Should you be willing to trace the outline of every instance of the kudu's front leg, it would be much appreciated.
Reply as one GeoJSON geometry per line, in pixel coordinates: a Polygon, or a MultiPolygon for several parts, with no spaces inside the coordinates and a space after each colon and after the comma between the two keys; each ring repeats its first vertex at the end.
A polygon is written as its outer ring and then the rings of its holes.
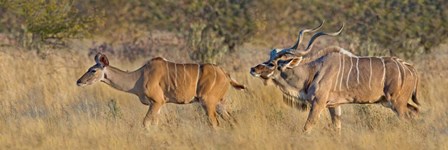
{"type": "Polygon", "coordinates": [[[340,121],[342,110],[341,111],[341,106],[335,106],[337,107],[332,107],[328,108],[329,110],[332,121],[332,124],[333,126],[340,135],[341,127],[341,121],[340,121]]]}
{"type": "Polygon", "coordinates": [[[165,101],[162,95],[158,96],[155,96],[151,98],[147,98],[152,100],[150,106],[146,115],[143,122],[144,127],[147,128],[152,124],[154,125],[158,125],[158,116],[160,112],[161,107],[164,105],[165,101]]]}
{"type": "Polygon", "coordinates": [[[158,125],[158,115],[163,104],[161,103],[156,103],[156,102],[151,104],[145,117],[143,122],[143,126],[146,128],[148,128],[151,124],[154,125],[158,125]]]}
{"type": "Polygon", "coordinates": [[[304,127],[304,131],[305,133],[309,133],[311,131],[312,127],[316,122],[319,119],[321,111],[326,108],[326,100],[328,96],[327,95],[329,94],[324,94],[326,95],[316,95],[316,97],[312,100],[312,104],[310,112],[304,127]]]}

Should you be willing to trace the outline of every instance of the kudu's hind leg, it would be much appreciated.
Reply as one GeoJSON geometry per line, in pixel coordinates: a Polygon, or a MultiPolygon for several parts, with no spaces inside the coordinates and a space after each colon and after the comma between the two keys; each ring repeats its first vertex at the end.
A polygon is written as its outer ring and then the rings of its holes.
{"type": "Polygon", "coordinates": [[[411,118],[418,116],[419,110],[418,108],[408,103],[407,106],[407,107],[409,111],[410,109],[409,114],[411,118]]]}
{"type": "Polygon", "coordinates": [[[408,101],[410,97],[400,97],[398,98],[397,99],[395,103],[393,103],[393,104],[399,117],[402,119],[411,119],[417,116],[418,112],[419,112],[418,108],[408,103],[408,101]]]}
{"type": "Polygon", "coordinates": [[[219,121],[218,121],[216,113],[217,103],[219,101],[216,101],[210,98],[206,99],[203,99],[201,100],[203,104],[203,108],[204,108],[207,114],[209,120],[212,126],[212,127],[216,129],[219,125],[219,121]]]}
{"type": "Polygon", "coordinates": [[[402,97],[394,97],[396,98],[392,98],[391,100],[392,106],[393,104],[393,109],[396,113],[400,119],[405,119],[409,118],[408,113],[409,109],[408,111],[408,106],[407,99],[405,99],[402,97]]]}

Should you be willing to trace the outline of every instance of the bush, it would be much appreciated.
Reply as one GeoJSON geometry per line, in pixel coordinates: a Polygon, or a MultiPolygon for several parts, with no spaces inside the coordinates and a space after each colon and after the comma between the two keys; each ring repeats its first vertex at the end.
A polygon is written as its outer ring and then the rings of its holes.
{"type": "Polygon", "coordinates": [[[4,28],[9,31],[13,31],[21,45],[30,48],[40,48],[44,42],[47,42],[63,44],[63,40],[67,38],[82,38],[90,35],[101,22],[101,20],[96,13],[86,12],[82,12],[76,7],[74,2],[69,0],[57,1],[59,0],[20,0],[8,1],[6,0],[1,3],[0,7],[3,12],[7,12],[0,16],[6,25],[4,28]],[[13,22],[8,22],[6,21],[15,18],[13,22]]]}
{"type": "MultiPolygon", "coordinates": [[[[346,21],[351,24],[350,29],[354,31],[353,35],[358,36],[364,41],[371,40],[379,44],[390,51],[390,55],[399,55],[405,57],[412,57],[417,54],[421,53],[421,48],[426,52],[430,52],[432,48],[445,41],[448,37],[448,21],[445,16],[448,14],[448,10],[444,9],[448,6],[443,0],[415,1],[403,1],[399,0],[383,1],[358,1],[354,0],[351,2],[358,2],[358,5],[349,6],[345,15],[346,21]]],[[[344,10],[342,6],[339,10],[344,10]]],[[[347,2],[345,6],[346,6],[350,3],[347,2]]]]}
{"type": "MultiPolygon", "coordinates": [[[[159,17],[151,19],[160,21],[167,20],[171,20],[173,21],[172,25],[177,26],[179,30],[177,31],[186,31],[187,35],[186,36],[189,42],[189,45],[192,51],[191,58],[202,62],[215,63],[223,55],[228,52],[234,52],[236,47],[248,41],[254,34],[257,29],[254,23],[253,15],[251,11],[249,11],[249,5],[253,2],[251,1],[219,0],[212,0],[207,2],[195,0],[184,2],[171,2],[172,6],[167,6],[164,4],[165,8],[172,8],[177,10],[161,13],[161,11],[154,11],[154,14],[149,16],[155,16],[159,17]]],[[[159,5],[150,5],[150,10],[160,9],[159,5]]]]}
{"type": "Polygon", "coordinates": [[[211,28],[211,27],[204,24],[192,24],[188,36],[188,46],[193,49],[191,54],[190,52],[190,58],[193,60],[197,60],[204,63],[217,63],[217,60],[221,57],[226,53],[228,52],[228,50],[223,44],[225,39],[221,37],[216,34],[211,28]]]}
{"type": "Polygon", "coordinates": [[[61,1],[53,0],[0,0],[0,32],[12,33],[23,45],[32,47],[50,39],[80,38],[87,37],[93,33],[110,38],[132,42],[150,32],[157,30],[175,33],[189,41],[188,45],[191,50],[191,58],[204,62],[215,62],[219,57],[228,52],[235,52],[237,46],[249,41],[255,36],[259,39],[269,39],[259,42],[270,46],[269,40],[279,40],[278,37],[287,33],[293,41],[300,28],[314,26],[318,20],[328,20],[323,30],[332,31],[343,22],[347,23],[342,35],[343,43],[358,45],[356,54],[375,55],[397,55],[403,57],[412,57],[423,52],[429,52],[448,38],[448,8],[448,4],[443,0],[391,0],[387,1],[367,0],[340,0],[330,1],[324,0],[304,1],[286,0],[282,1],[266,0],[255,1],[251,0],[211,0],[207,1],[193,0],[154,0],[150,1],[136,0],[117,0],[101,1],[93,0],[81,1],[65,0],[61,1]],[[102,32],[92,32],[101,25],[102,32]],[[369,44],[374,43],[375,50],[369,44]]]}
{"type": "Polygon", "coordinates": [[[189,44],[193,51],[191,58],[195,60],[200,60],[201,62],[216,63],[217,59],[221,57],[229,51],[234,52],[236,46],[240,45],[247,41],[254,35],[256,28],[251,13],[248,8],[250,1],[213,0],[208,3],[204,3],[200,1],[197,1],[187,6],[186,13],[191,23],[187,24],[189,44]]]}
{"type": "MultiPolygon", "coordinates": [[[[215,62],[223,54],[229,52],[234,52],[236,47],[248,41],[254,34],[257,30],[254,21],[253,12],[249,9],[253,1],[221,0],[215,0],[205,1],[195,0],[179,1],[173,0],[135,1],[113,0],[109,2],[91,2],[105,11],[108,16],[107,24],[124,26],[131,31],[138,30],[148,31],[155,30],[165,30],[173,32],[180,32],[187,40],[191,50],[191,58],[203,62],[215,62]]],[[[110,26],[116,31],[115,27],[110,26]]]]}
{"type": "Polygon", "coordinates": [[[337,0],[333,1],[319,0],[298,2],[286,1],[278,3],[268,0],[260,2],[265,6],[271,8],[266,17],[275,20],[269,24],[281,30],[286,26],[296,28],[299,26],[303,27],[307,27],[311,24],[315,24],[316,20],[327,20],[327,26],[337,26],[343,22],[347,23],[343,33],[345,36],[344,40],[358,39],[362,47],[371,42],[377,43],[380,51],[387,51],[389,55],[398,55],[402,57],[412,57],[423,52],[429,52],[448,38],[448,21],[446,17],[448,13],[447,9],[448,5],[444,0],[425,0],[427,1],[413,0],[406,1],[398,0],[381,1],[373,0],[337,0]]]}

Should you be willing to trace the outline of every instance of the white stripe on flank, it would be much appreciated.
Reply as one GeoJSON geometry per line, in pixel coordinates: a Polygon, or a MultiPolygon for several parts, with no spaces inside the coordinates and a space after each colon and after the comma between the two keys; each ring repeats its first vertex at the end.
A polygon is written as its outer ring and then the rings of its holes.
{"type": "Polygon", "coordinates": [[[357,76],[357,83],[359,84],[360,83],[359,76],[360,75],[359,68],[359,59],[360,58],[356,57],[357,61],[356,62],[357,76]]]}
{"type": "Polygon", "coordinates": [[[413,78],[414,76],[413,71],[410,70],[409,67],[408,68],[405,64],[404,67],[405,69],[406,67],[406,71],[407,69],[410,73],[413,78]]]}
{"type": "Polygon", "coordinates": [[[372,72],[373,74],[372,69],[372,61],[370,56],[369,58],[370,66],[370,70],[369,83],[369,89],[371,89],[371,84],[372,72]]]}
{"type": "Polygon", "coordinates": [[[345,73],[345,66],[344,68],[345,64],[345,56],[342,56],[342,68],[341,77],[339,85],[339,89],[340,91],[343,83],[344,71],[345,73]]]}
{"type": "Polygon", "coordinates": [[[413,79],[414,83],[414,89],[413,89],[414,91],[417,85],[417,81],[418,79],[417,75],[418,76],[416,72],[414,72],[414,69],[410,69],[406,64],[411,65],[409,63],[403,62],[403,63],[405,67],[410,73],[412,77],[414,80],[413,79]]]}
{"type": "MultiPolygon", "coordinates": [[[[407,77],[406,76],[406,74],[405,67],[407,71],[408,70],[410,72],[412,71],[410,70],[409,69],[409,68],[404,65],[402,60],[401,60],[397,58],[398,62],[399,60],[399,65],[402,67],[403,71],[403,78],[407,77]]],[[[414,76],[412,74],[411,72],[411,76],[414,76]]]]}
{"type": "Polygon", "coordinates": [[[385,84],[384,82],[386,74],[386,68],[385,63],[383,57],[379,57],[378,56],[379,60],[380,58],[383,66],[383,76],[381,81],[383,88],[385,84]]]}
{"type": "Polygon", "coordinates": [[[403,64],[409,65],[413,65],[407,62],[404,62],[403,60],[403,64]]]}
{"type": "Polygon", "coordinates": [[[410,73],[412,77],[413,76],[412,73],[411,69],[410,71],[409,68],[407,66],[403,65],[403,62],[399,61],[398,62],[398,63],[401,67],[403,71],[402,77],[403,79],[403,84],[406,77],[406,71],[407,69],[410,73]]]}
{"type": "Polygon", "coordinates": [[[410,70],[408,66],[405,65],[404,68],[406,68],[410,73],[413,78],[414,76],[414,72],[410,70]]]}
{"type": "Polygon", "coordinates": [[[217,76],[215,67],[212,65],[211,65],[213,69],[214,75],[214,79],[212,83],[212,87],[211,85],[209,92],[212,88],[213,90],[214,84],[215,86],[216,76],[217,76]]]}
{"type": "Polygon", "coordinates": [[[174,74],[175,72],[174,84],[177,89],[177,73],[178,75],[177,68],[177,64],[174,64],[175,70],[174,74]]]}
{"type": "Polygon", "coordinates": [[[171,88],[170,85],[171,85],[170,80],[170,73],[169,66],[169,62],[166,62],[167,73],[168,79],[168,90],[169,92],[171,88]]]}
{"type": "Polygon", "coordinates": [[[414,87],[413,91],[415,92],[416,89],[418,85],[417,84],[418,81],[417,72],[411,72],[411,74],[415,73],[414,82],[414,87]]]}
{"type": "Polygon", "coordinates": [[[348,84],[350,79],[351,71],[353,66],[353,62],[351,57],[349,58],[350,60],[350,65],[351,63],[350,67],[347,78],[346,82],[346,86],[348,90],[349,88],[349,84],[348,84]]]}
{"type": "Polygon", "coordinates": [[[412,77],[413,79],[414,77],[414,91],[417,85],[417,79],[418,81],[417,73],[413,71],[414,69],[411,70],[407,65],[411,65],[411,64],[404,62],[403,63],[405,67],[410,73],[412,77]]]}
{"type": "Polygon", "coordinates": [[[183,65],[183,75],[184,79],[183,77],[184,85],[185,86],[187,86],[186,81],[186,75],[187,73],[185,68],[185,64],[181,64],[183,65]]]}
{"type": "MultiPolygon", "coordinates": [[[[400,82],[402,87],[403,84],[403,80],[401,80],[401,69],[400,68],[401,64],[400,66],[396,59],[393,59],[396,64],[398,71],[398,76],[397,80],[398,80],[402,81],[400,82]]],[[[403,71],[405,71],[404,68],[403,71]]]]}
{"type": "Polygon", "coordinates": [[[336,91],[337,86],[338,84],[339,76],[341,69],[341,63],[342,59],[341,61],[341,55],[338,55],[339,60],[339,64],[337,76],[335,82],[334,90],[336,91]]]}

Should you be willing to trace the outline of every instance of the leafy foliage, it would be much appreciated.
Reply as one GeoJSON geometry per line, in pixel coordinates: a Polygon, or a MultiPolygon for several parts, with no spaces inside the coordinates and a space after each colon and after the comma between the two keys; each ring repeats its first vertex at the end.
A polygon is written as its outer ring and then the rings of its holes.
{"type": "Polygon", "coordinates": [[[188,27],[189,29],[188,36],[191,45],[193,49],[192,58],[204,62],[215,63],[216,59],[220,57],[228,51],[235,52],[235,46],[240,45],[247,41],[255,32],[257,30],[247,6],[250,1],[229,1],[215,0],[208,3],[197,1],[193,3],[186,9],[186,13],[194,24],[190,24],[188,27]]]}
{"type": "MultiPolygon", "coordinates": [[[[377,51],[386,52],[391,55],[398,55],[406,57],[412,57],[417,54],[424,52],[430,52],[431,49],[443,42],[448,38],[448,21],[446,16],[448,16],[447,3],[443,0],[408,0],[404,1],[400,0],[379,1],[375,0],[340,0],[330,1],[320,0],[297,2],[284,1],[283,3],[276,3],[269,0],[261,1],[263,6],[271,7],[272,16],[268,14],[267,18],[277,20],[278,23],[272,22],[271,25],[281,29],[287,27],[308,26],[315,23],[316,20],[325,20],[329,21],[331,27],[346,22],[346,28],[344,29],[345,39],[350,42],[358,42],[362,48],[366,44],[374,43],[380,47],[377,51]]],[[[364,54],[371,53],[363,50],[357,50],[364,54]]]]}
{"type": "Polygon", "coordinates": [[[95,13],[82,12],[74,6],[75,2],[68,0],[59,1],[57,0],[16,0],[12,1],[6,1],[2,3],[1,7],[3,11],[7,11],[8,13],[1,16],[3,18],[16,18],[15,23],[7,27],[11,30],[19,32],[17,36],[21,42],[22,46],[35,48],[39,48],[41,44],[49,39],[55,40],[58,42],[66,38],[82,38],[90,35],[91,32],[99,25],[101,21],[95,13]]]}
{"type": "Polygon", "coordinates": [[[32,45],[48,39],[80,38],[88,36],[92,33],[133,43],[140,37],[147,35],[141,33],[156,31],[167,31],[176,33],[187,41],[191,54],[191,58],[204,62],[214,62],[228,52],[235,52],[237,47],[253,39],[263,39],[263,43],[270,45],[269,40],[279,40],[278,36],[287,33],[292,38],[301,27],[310,27],[320,20],[328,20],[323,30],[330,31],[343,22],[347,24],[342,36],[343,43],[357,45],[358,54],[369,55],[397,55],[407,57],[412,57],[423,52],[429,52],[448,38],[448,9],[448,4],[442,0],[391,0],[387,1],[367,0],[341,0],[329,1],[323,0],[305,1],[285,0],[281,1],[265,0],[254,1],[250,0],[243,1],[237,0],[210,0],[206,1],[194,0],[154,0],[150,1],[136,0],[115,0],[103,1],[89,0],[85,1],[69,0],[58,1],[54,0],[0,0],[0,32],[13,34],[20,39],[22,45],[32,45]],[[102,32],[92,32],[100,26],[102,32]]]}
{"type": "MultiPolygon", "coordinates": [[[[98,2],[94,1],[90,3],[104,10],[109,18],[105,23],[113,25],[117,23],[128,28],[126,32],[139,32],[137,30],[144,30],[149,31],[154,30],[166,30],[174,32],[180,32],[185,37],[191,51],[191,58],[203,62],[214,63],[219,57],[228,52],[234,52],[236,47],[248,41],[254,35],[257,30],[254,21],[254,13],[248,8],[254,1],[218,0],[212,0],[208,1],[194,0],[177,1],[173,0],[135,1],[113,0],[108,2],[102,1],[98,2]]],[[[113,28],[114,31],[121,30],[109,25],[108,28],[113,28]]]]}
{"type": "MultiPolygon", "coordinates": [[[[398,0],[388,1],[370,1],[364,2],[353,0],[352,2],[358,2],[358,5],[353,5],[345,9],[347,12],[344,17],[351,25],[350,29],[364,41],[371,40],[383,46],[390,51],[391,55],[398,55],[400,54],[406,57],[411,57],[417,53],[421,47],[425,52],[430,52],[431,48],[438,45],[448,37],[448,21],[445,19],[448,12],[445,8],[448,6],[445,2],[440,0],[420,1],[402,1],[398,0]]],[[[350,2],[347,2],[345,6],[347,6],[350,2]]],[[[344,10],[341,6],[339,10],[344,10]]]]}
{"type": "Polygon", "coordinates": [[[191,0],[187,1],[171,1],[167,3],[159,2],[154,2],[147,7],[152,10],[159,9],[161,4],[170,11],[153,11],[148,20],[153,20],[156,24],[165,25],[167,23],[160,23],[168,21],[172,25],[181,31],[186,31],[188,40],[192,50],[191,58],[203,62],[216,63],[216,60],[228,51],[233,52],[235,51],[235,47],[248,41],[254,34],[257,29],[254,23],[253,15],[249,8],[252,1],[218,0],[205,1],[195,0],[191,0]]]}
{"type": "Polygon", "coordinates": [[[192,24],[189,32],[188,39],[189,39],[188,43],[190,47],[194,48],[194,49],[190,55],[190,57],[194,60],[198,60],[202,62],[211,63],[217,63],[217,60],[227,52],[227,50],[223,45],[224,38],[220,37],[213,31],[212,31],[211,27],[207,26],[204,24],[192,24]]]}

